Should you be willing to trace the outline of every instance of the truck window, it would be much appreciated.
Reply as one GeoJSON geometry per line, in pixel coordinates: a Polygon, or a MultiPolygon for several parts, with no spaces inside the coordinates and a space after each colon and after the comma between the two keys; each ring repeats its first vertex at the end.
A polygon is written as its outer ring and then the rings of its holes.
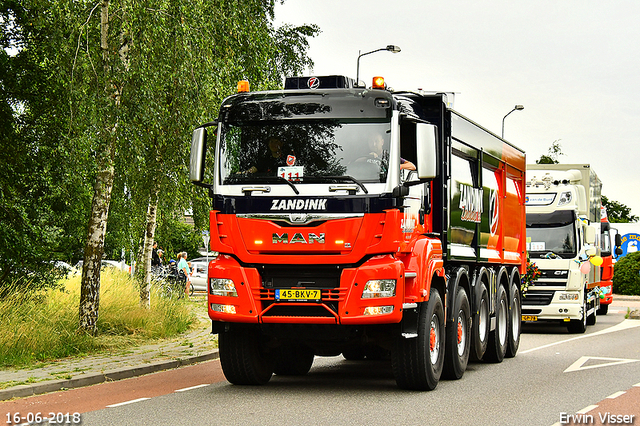
{"type": "Polygon", "coordinates": [[[574,258],[577,254],[576,234],[574,212],[571,210],[537,214],[527,213],[526,217],[527,249],[531,257],[544,257],[545,254],[551,252],[563,258],[574,258]]]}

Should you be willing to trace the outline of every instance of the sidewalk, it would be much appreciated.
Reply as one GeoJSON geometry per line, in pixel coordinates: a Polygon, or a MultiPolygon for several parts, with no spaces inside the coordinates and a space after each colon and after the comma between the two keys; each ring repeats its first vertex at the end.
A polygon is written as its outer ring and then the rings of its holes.
{"type": "Polygon", "coordinates": [[[210,334],[211,328],[205,307],[198,314],[202,322],[196,329],[175,338],[107,354],[68,358],[52,361],[39,368],[27,369],[0,369],[0,384],[7,387],[0,389],[0,401],[67,389],[82,387],[104,382],[119,380],[218,358],[217,337],[210,334]]]}

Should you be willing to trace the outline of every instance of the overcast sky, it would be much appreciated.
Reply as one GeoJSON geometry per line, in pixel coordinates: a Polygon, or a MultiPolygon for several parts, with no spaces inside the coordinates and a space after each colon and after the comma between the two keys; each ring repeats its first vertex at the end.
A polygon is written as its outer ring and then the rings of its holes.
{"type": "Polygon", "coordinates": [[[554,141],[559,140],[563,155],[558,158],[561,163],[589,163],[603,182],[603,194],[632,208],[632,214],[640,215],[640,0],[607,1],[577,0],[481,1],[469,0],[356,0],[289,0],[276,7],[276,24],[317,24],[323,32],[311,41],[309,53],[316,66],[307,73],[317,75],[340,74],[355,78],[358,55],[393,43],[403,50],[397,54],[384,51],[362,57],[360,61],[360,78],[369,84],[374,75],[383,75],[389,86],[397,90],[418,89],[456,92],[454,109],[497,134],[501,134],[503,117],[517,104],[524,104],[524,110],[512,112],[505,121],[505,138],[526,151],[528,163],[533,163],[548,151],[554,141]]]}

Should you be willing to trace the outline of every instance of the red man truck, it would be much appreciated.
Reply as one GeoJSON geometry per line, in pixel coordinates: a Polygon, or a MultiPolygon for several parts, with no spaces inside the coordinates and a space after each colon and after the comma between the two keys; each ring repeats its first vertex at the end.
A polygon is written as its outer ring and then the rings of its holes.
{"type": "Polygon", "coordinates": [[[210,215],[210,249],[220,253],[208,268],[208,312],[212,322],[212,333],[218,334],[221,365],[227,379],[234,384],[263,384],[277,375],[305,375],[310,369],[315,356],[338,356],[355,359],[391,356],[394,377],[400,389],[433,390],[442,376],[461,379],[470,358],[492,362],[515,356],[519,346],[521,310],[520,277],[525,270],[525,153],[452,109],[453,94],[388,91],[382,78],[375,78],[371,88],[360,87],[351,79],[340,76],[287,78],[284,90],[250,93],[242,82],[242,92],[223,100],[217,119],[195,129],[192,140],[190,180],[208,189],[213,203],[210,215]]]}

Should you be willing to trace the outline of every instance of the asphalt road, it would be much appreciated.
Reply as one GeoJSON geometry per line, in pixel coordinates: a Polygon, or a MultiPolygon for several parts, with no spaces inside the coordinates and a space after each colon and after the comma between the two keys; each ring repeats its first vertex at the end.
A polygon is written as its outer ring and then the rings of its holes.
{"type": "Polygon", "coordinates": [[[640,320],[625,320],[622,312],[613,312],[603,317],[583,335],[569,335],[563,326],[526,325],[518,355],[499,364],[472,363],[460,381],[441,381],[433,392],[410,392],[397,389],[388,361],[346,361],[341,357],[317,358],[308,376],[295,378],[274,376],[267,386],[257,387],[234,386],[225,381],[218,360],[193,366],[126,380],[14,401],[11,406],[2,405],[12,412],[80,412],[83,425],[305,425],[439,425],[533,425],[550,426],[586,410],[598,425],[598,412],[620,415],[636,415],[633,425],[640,422],[640,320]]]}

